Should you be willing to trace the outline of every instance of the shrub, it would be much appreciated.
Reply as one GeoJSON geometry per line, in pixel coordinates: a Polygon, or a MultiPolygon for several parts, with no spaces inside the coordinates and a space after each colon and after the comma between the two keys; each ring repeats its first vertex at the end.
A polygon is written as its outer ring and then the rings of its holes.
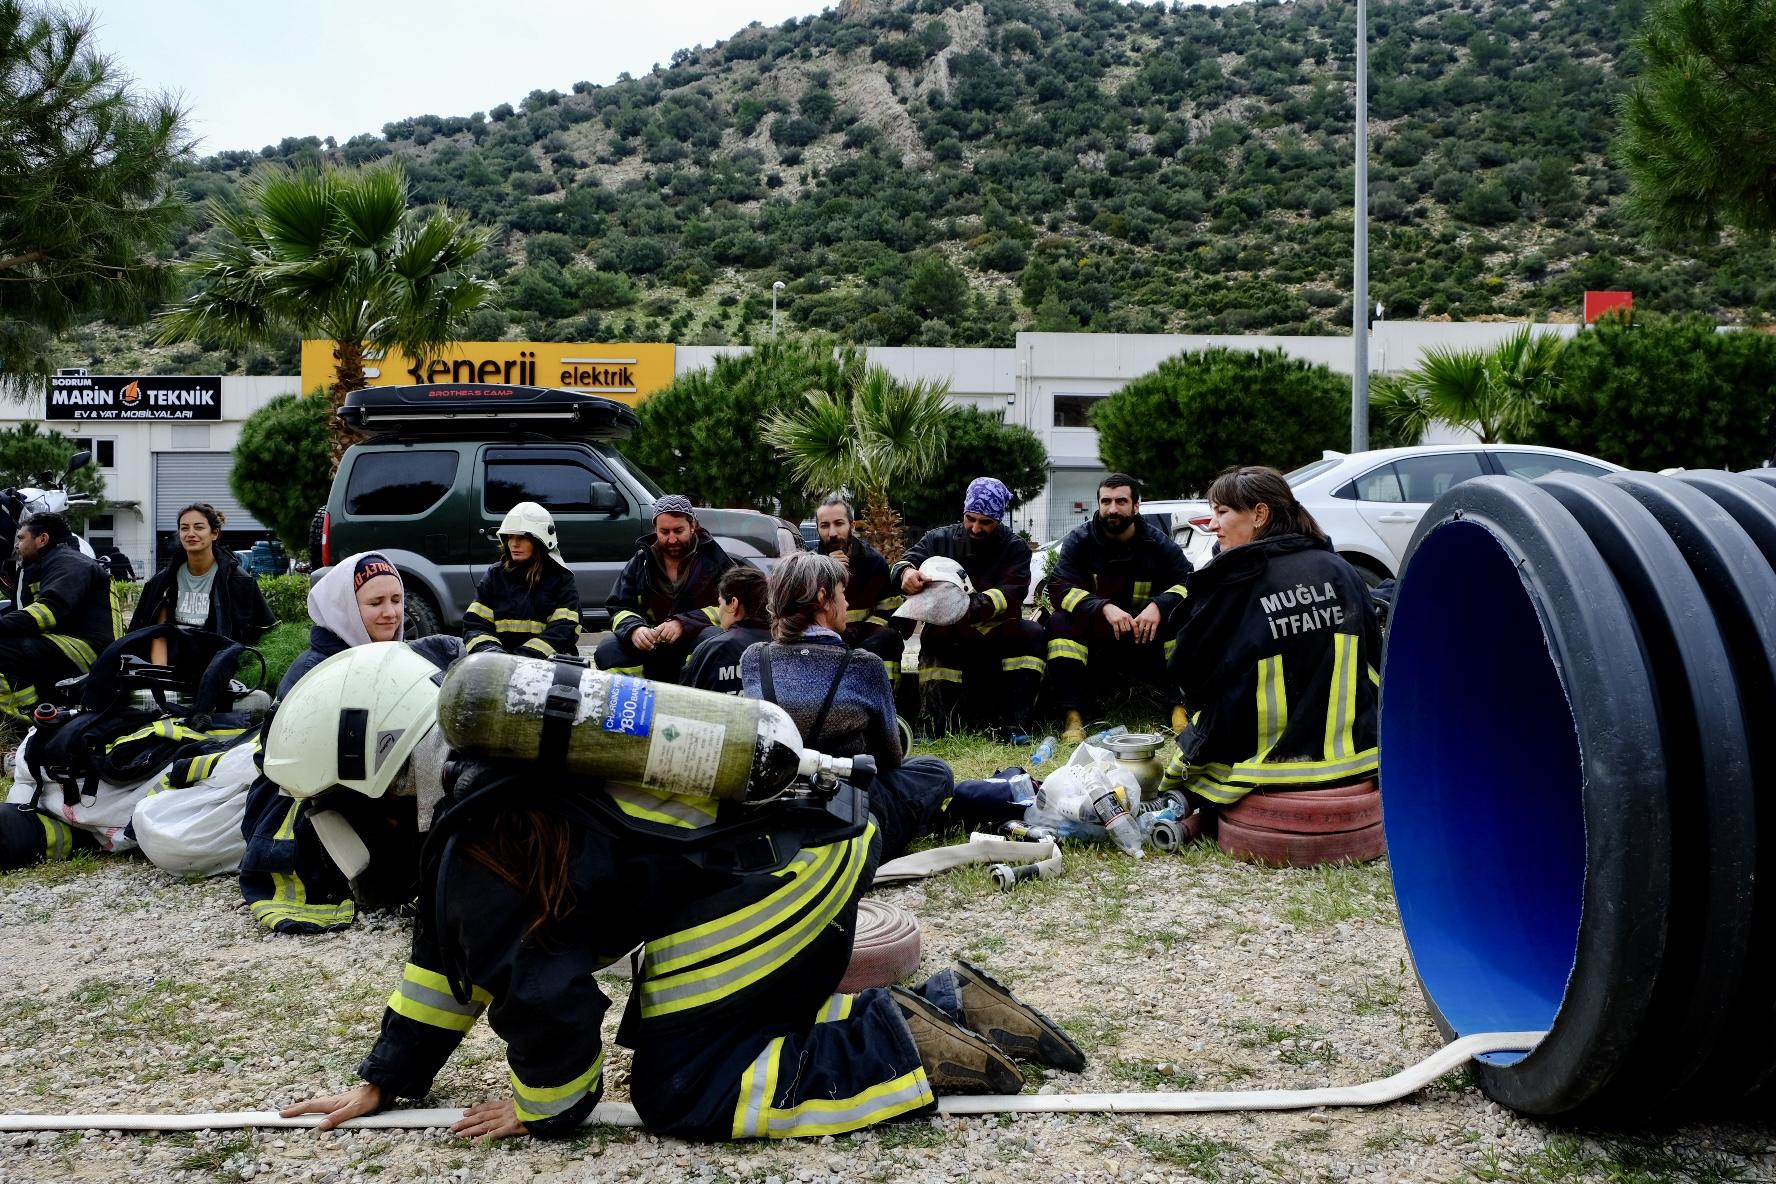
{"type": "Polygon", "coordinates": [[[332,471],[328,429],[333,407],[322,391],[304,398],[293,394],[276,397],[243,423],[229,480],[231,490],[244,508],[261,522],[269,526],[291,554],[307,554],[309,527],[317,507],[325,502],[331,489],[332,471]]]}
{"type": "Polygon", "coordinates": [[[1281,350],[1243,351],[1216,347],[1167,359],[1154,370],[1134,380],[1096,406],[1092,420],[1099,433],[1099,453],[1107,468],[1131,473],[1141,478],[1153,497],[1200,494],[1228,466],[1263,463],[1287,471],[1348,440],[1349,381],[1324,367],[1288,357],[1281,350]]]}
{"type": "MultiPolygon", "coordinates": [[[[291,665],[307,648],[311,624],[305,616],[300,620],[282,621],[268,632],[255,644],[265,660],[265,677],[262,686],[269,692],[274,692],[291,665]]],[[[250,663],[246,668],[250,673],[253,667],[250,663]]]]}
{"type": "Polygon", "coordinates": [[[307,574],[292,573],[278,576],[262,576],[258,578],[258,585],[276,619],[280,622],[308,622],[307,599],[310,586],[310,578],[307,574]]]}
{"type": "Polygon", "coordinates": [[[971,407],[958,407],[947,413],[945,422],[946,460],[934,475],[892,502],[910,527],[930,528],[960,518],[962,497],[969,482],[978,476],[991,475],[1006,483],[1020,503],[1038,495],[1047,483],[1049,457],[1039,438],[1027,427],[1005,424],[1000,417],[971,407]]]}

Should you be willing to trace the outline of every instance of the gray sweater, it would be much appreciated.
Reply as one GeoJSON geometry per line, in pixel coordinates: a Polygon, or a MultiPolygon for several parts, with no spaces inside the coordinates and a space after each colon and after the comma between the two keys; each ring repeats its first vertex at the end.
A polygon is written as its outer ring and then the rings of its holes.
{"type": "Polygon", "coordinates": [[[893,688],[881,659],[864,650],[853,650],[819,738],[808,734],[845,657],[846,647],[838,634],[819,626],[809,628],[798,642],[754,645],[740,659],[744,695],[763,699],[759,665],[760,651],[769,651],[775,692],[774,701],[785,710],[802,733],[804,745],[832,756],[872,755],[883,772],[899,767],[903,758],[896,722],[893,688]]]}

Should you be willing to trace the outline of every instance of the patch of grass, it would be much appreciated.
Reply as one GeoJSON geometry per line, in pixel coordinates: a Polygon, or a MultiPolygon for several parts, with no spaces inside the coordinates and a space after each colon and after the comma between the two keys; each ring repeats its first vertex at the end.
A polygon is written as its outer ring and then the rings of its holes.
{"type": "MultiPolygon", "coordinates": [[[[275,626],[258,641],[256,646],[264,657],[266,666],[264,689],[274,693],[280,681],[293,663],[307,648],[311,625],[307,620],[283,622],[275,626]]],[[[257,664],[249,664],[248,671],[252,673],[252,666],[257,664]]]]}
{"type": "Polygon", "coordinates": [[[220,1172],[229,1158],[251,1147],[253,1140],[250,1132],[207,1148],[195,1150],[181,1157],[175,1166],[180,1170],[193,1171],[220,1172]]]}
{"type": "Polygon", "coordinates": [[[1403,979],[1398,975],[1388,976],[1366,976],[1352,989],[1348,992],[1354,1013],[1366,1016],[1391,1010],[1398,1004],[1404,989],[1403,979]]]}
{"type": "Polygon", "coordinates": [[[1199,1080],[1196,1074],[1181,1068],[1174,1068],[1172,1072],[1167,1073],[1159,1071],[1158,1064],[1176,1062],[1155,1062],[1127,1059],[1116,1059],[1108,1062],[1107,1069],[1111,1076],[1117,1080],[1140,1086],[1143,1091],[1158,1091],[1166,1089],[1190,1089],[1196,1086],[1199,1080]]]}
{"type": "Polygon", "coordinates": [[[69,859],[63,861],[41,862],[0,876],[0,884],[26,884],[51,887],[87,876],[101,869],[105,865],[98,852],[90,850],[76,851],[69,859]]]}
{"type": "Polygon", "coordinates": [[[1391,882],[1384,864],[1374,863],[1361,865],[1339,864],[1292,872],[1281,882],[1287,884],[1288,900],[1279,911],[1281,918],[1303,932],[1315,932],[1329,929],[1344,921],[1356,919],[1379,920],[1392,918],[1394,910],[1391,882]]]}
{"type": "Polygon", "coordinates": [[[892,1121],[873,1128],[879,1146],[889,1150],[905,1148],[935,1148],[945,1146],[948,1141],[948,1135],[925,1118],[905,1121],[892,1121]]]}
{"type": "Polygon", "coordinates": [[[1249,1158],[1241,1145],[1189,1132],[1175,1136],[1140,1133],[1133,1136],[1133,1143],[1155,1161],[1184,1168],[1196,1179],[1211,1182],[1227,1180],[1230,1173],[1249,1158]]]}
{"type": "Polygon", "coordinates": [[[1056,1021],[1084,1048],[1101,1050],[1113,1047],[1119,1043],[1127,1027],[1126,1022],[1117,1016],[1103,1011],[1095,1010],[1078,1016],[1056,1017],[1056,1021]]]}
{"type": "Polygon", "coordinates": [[[1241,1048],[1254,1049],[1269,1047],[1274,1049],[1282,1063],[1298,1067],[1316,1064],[1334,1064],[1339,1057],[1330,1040],[1313,1031],[1266,1023],[1242,1022],[1235,1025],[1235,1030],[1244,1034],[1237,1040],[1241,1048]]]}

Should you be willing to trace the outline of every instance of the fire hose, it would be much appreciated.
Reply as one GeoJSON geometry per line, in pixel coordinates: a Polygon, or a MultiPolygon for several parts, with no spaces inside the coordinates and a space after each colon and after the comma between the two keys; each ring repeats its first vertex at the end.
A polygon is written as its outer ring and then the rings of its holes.
{"type": "MultiPolygon", "coordinates": [[[[1476,1057],[1503,1052],[1526,1052],[1535,1048],[1544,1033],[1479,1033],[1458,1039],[1415,1064],[1385,1078],[1359,1085],[1287,1090],[1208,1091],[1032,1095],[948,1096],[937,1099],[938,1114],[948,1116],[1023,1113],[1126,1113],[1171,1114],[1314,1109],[1324,1107],[1369,1107],[1401,1100],[1476,1057]]],[[[0,1115],[0,1133],[82,1130],[154,1131],[187,1131],[256,1128],[311,1128],[324,1120],[319,1114],[282,1119],[275,1110],[178,1114],[132,1114],[0,1115]]],[[[415,1129],[448,1128],[463,1117],[462,1109],[433,1108],[392,1111],[346,1121],[339,1129],[415,1129]]],[[[585,1124],[636,1127],[643,1125],[632,1105],[602,1102],[586,1117],[585,1124]]]]}

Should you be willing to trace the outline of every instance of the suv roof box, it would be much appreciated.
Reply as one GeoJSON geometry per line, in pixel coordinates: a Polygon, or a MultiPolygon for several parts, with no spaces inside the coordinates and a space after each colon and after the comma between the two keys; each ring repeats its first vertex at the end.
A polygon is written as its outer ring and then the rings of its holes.
{"type": "Polygon", "coordinates": [[[609,399],[564,389],[494,384],[458,383],[370,387],[348,393],[337,414],[346,424],[361,432],[394,431],[405,433],[462,433],[466,430],[508,429],[550,432],[566,435],[622,439],[630,436],[640,423],[632,407],[609,399]]]}

